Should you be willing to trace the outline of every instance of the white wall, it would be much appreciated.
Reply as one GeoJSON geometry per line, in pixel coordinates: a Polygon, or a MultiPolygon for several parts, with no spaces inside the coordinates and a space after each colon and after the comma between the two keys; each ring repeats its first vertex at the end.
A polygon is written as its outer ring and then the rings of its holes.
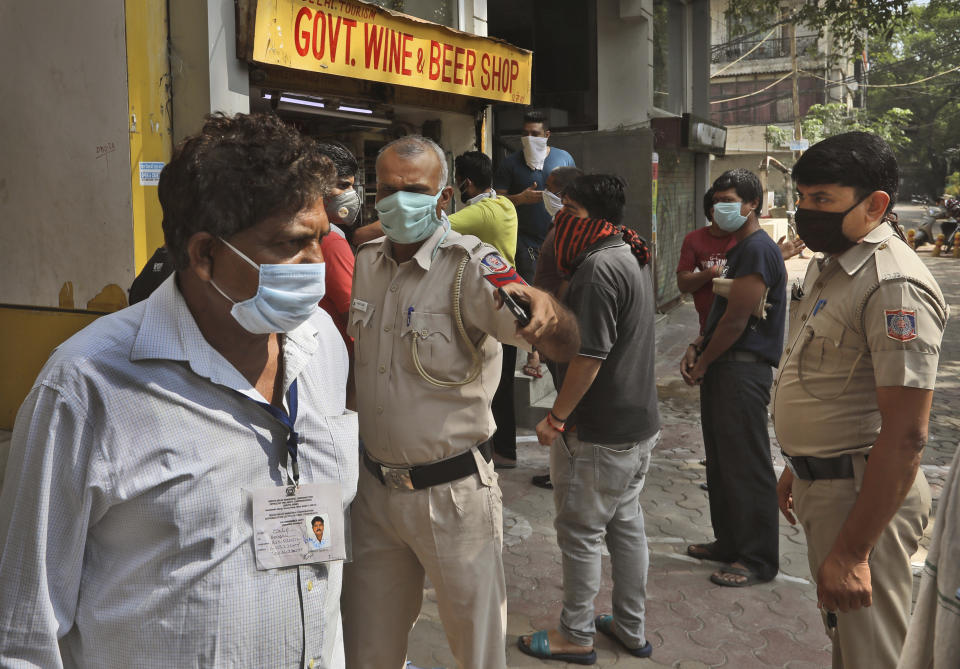
{"type": "Polygon", "coordinates": [[[4,63],[0,84],[0,302],[56,307],[61,285],[72,280],[77,307],[82,307],[109,282],[128,288],[134,274],[124,10],[123,0],[113,0],[53,11],[48,3],[19,1],[0,4],[0,62],[4,63]]]}
{"type": "Polygon", "coordinates": [[[652,103],[652,47],[649,2],[622,2],[618,0],[597,0],[597,60],[598,82],[598,130],[608,130],[623,127],[629,128],[647,124],[652,103]],[[621,18],[621,7],[625,16],[621,18]]]}

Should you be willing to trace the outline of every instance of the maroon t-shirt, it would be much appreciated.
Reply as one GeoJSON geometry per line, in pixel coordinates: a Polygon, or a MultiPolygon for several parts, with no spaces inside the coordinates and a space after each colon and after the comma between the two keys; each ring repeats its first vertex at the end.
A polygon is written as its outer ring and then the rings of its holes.
{"type": "MultiPolygon", "coordinates": [[[[702,271],[715,265],[725,266],[727,253],[736,243],[736,238],[732,235],[721,237],[714,236],[707,227],[703,227],[687,234],[683,241],[677,268],[677,272],[686,271],[702,271]]],[[[703,286],[693,293],[694,304],[699,316],[701,335],[704,330],[706,319],[713,302],[712,282],[707,282],[703,286]]]]}

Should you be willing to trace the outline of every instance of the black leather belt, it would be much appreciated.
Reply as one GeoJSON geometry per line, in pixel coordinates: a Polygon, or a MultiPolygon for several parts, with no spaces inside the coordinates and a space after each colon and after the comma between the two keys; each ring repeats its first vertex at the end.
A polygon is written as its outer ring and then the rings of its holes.
{"type": "MultiPolygon", "coordinates": [[[[785,459],[794,475],[799,479],[811,481],[823,479],[845,479],[854,477],[854,470],[852,456],[848,454],[831,458],[820,458],[809,456],[789,456],[784,454],[785,459]]],[[[865,455],[865,459],[869,456],[865,455]]]]}
{"type": "Polygon", "coordinates": [[[753,352],[747,351],[728,350],[715,359],[715,362],[727,361],[748,362],[766,362],[765,358],[758,354],[753,352]]]}
{"type": "MultiPolygon", "coordinates": [[[[380,464],[369,457],[364,450],[362,456],[364,464],[371,474],[387,487],[409,489],[422,489],[461,479],[478,472],[477,465],[471,449],[461,454],[448,459],[424,465],[420,465],[407,468],[395,468],[380,464]]],[[[488,440],[478,446],[478,450],[488,463],[492,458],[492,443],[488,440]]]]}

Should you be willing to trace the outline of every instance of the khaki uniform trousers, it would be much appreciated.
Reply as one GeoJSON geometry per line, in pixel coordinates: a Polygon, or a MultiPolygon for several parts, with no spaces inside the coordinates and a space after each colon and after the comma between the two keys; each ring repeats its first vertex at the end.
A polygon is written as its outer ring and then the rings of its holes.
{"type": "Polygon", "coordinates": [[[402,669],[406,659],[408,637],[421,609],[425,574],[435,587],[441,620],[453,655],[462,669],[505,669],[506,593],[502,557],[502,496],[494,474],[484,485],[479,474],[421,490],[388,489],[361,466],[357,495],[351,507],[352,563],[345,565],[342,607],[347,669],[402,669]]]}
{"type": "MultiPolygon", "coordinates": [[[[916,479],[901,507],[885,529],[869,557],[872,591],[872,606],[837,615],[836,629],[828,627],[826,612],[823,612],[825,628],[833,643],[833,669],[895,669],[907,631],[911,608],[913,579],[910,558],[915,553],[927,522],[931,503],[931,493],[922,471],[918,471],[916,479]]],[[[807,536],[809,568],[815,580],[820,566],[828,555],[840,530],[856,500],[862,478],[862,467],[856,467],[857,478],[809,481],[794,479],[793,490],[795,512],[807,536]]]]}

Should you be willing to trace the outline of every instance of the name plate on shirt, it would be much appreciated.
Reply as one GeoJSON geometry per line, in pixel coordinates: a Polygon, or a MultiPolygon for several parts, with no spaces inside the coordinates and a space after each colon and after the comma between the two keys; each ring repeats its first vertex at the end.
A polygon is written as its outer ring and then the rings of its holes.
{"type": "Polygon", "coordinates": [[[344,519],[340,489],[337,483],[316,483],[294,486],[259,488],[252,491],[254,537],[257,566],[262,570],[345,559],[344,519]]]}

